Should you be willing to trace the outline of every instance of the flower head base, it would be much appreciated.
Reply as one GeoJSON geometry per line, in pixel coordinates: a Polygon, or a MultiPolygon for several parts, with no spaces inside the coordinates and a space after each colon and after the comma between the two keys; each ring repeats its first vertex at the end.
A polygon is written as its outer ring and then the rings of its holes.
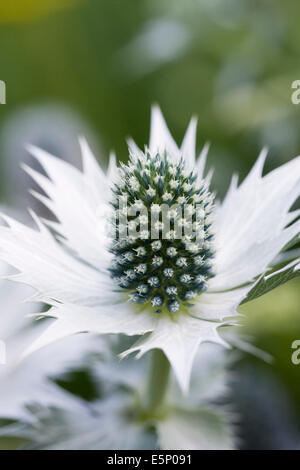
{"type": "Polygon", "coordinates": [[[212,243],[213,235],[211,229],[211,213],[213,206],[213,196],[208,190],[206,182],[197,178],[197,174],[185,170],[183,160],[176,164],[171,161],[167,153],[152,155],[148,151],[139,159],[131,157],[128,166],[122,165],[120,183],[115,185],[112,205],[114,209],[114,237],[111,250],[115,256],[111,276],[121,288],[127,290],[133,302],[141,304],[148,303],[158,314],[165,309],[172,314],[180,310],[181,305],[189,306],[189,301],[206,290],[206,281],[212,277],[211,260],[213,256],[212,243]]]}

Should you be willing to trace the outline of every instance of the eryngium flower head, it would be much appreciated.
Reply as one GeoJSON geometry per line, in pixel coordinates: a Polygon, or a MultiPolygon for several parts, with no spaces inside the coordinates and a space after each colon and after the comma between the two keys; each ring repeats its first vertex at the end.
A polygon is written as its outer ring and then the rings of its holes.
{"type": "Polygon", "coordinates": [[[212,276],[212,259],[213,255],[212,244],[211,218],[213,195],[208,191],[206,181],[199,179],[196,171],[185,171],[183,159],[176,165],[168,156],[167,152],[155,154],[153,158],[148,150],[137,160],[132,154],[128,167],[123,165],[119,184],[115,184],[113,191],[114,195],[112,203],[116,217],[115,224],[115,235],[111,250],[115,257],[110,270],[112,277],[120,287],[129,293],[132,302],[151,305],[156,313],[161,313],[166,309],[172,314],[178,312],[181,307],[187,307],[194,298],[206,290],[206,283],[212,276]]]}
{"type": "MultiPolygon", "coordinates": [[[[95,332],[103,334],[122,333],[128,335],[140,335],[140,340],[123,354],[139,351],[139,356],[154,348],[161,349],[168,358],[183,389],[187,389],[195,355],[199,345],[208,341],[227,345],[220,333],[223,326],[233,323],[237,307],[259,284],[262,275],[267,272],[279,253],[299,234],[298,212],[288,212],[300,193],[300,157],[296,158],[262,178],[262,172],[266,151],[262,152],[248,176],[239,186],[235,176],[223,202],[214,203],[209,189],[210,175],[203,177],[207,150],[205,146],[199,158],[195,158],[196,121],[192,119],[180,149],[172,139],[159,109],[153,108],[149,147],[143,153],[133,142],[129,141],[130,163],[119,171],[112,154],[106,174],[99,166],[85,141],[81,139],[83,162],[83,172],[35,147],[28,148],[41,164],[49,178],[29,168],[26,169],[47,195],[35,194],[53,213],[57,220],[44,223],[35,217],[38,227],[37,231],[4,216],[9,227],[0,227],[0,256],[19,271],[14,280],[27,283],[37,290],[35,299],[49,304],[52,308],[42,314],[56,319],[32,346],[31,351],[62,337],[81,332],[95,332]],[[164,205],[168,206],[165,219],[176,221],[179,227],[190,228],[191,224],[185,224],[188,214],[179,215],[176,211],[182,206],[193,212],[190,201],[195,195],[199,214],[191,239],[177,238],[175,226],[165,231],[166,220],[155,220],[164,205]],[[111,210],[106,215],[103,207],[110,208],[119,197],[127,199],[130,209],[137,209],[137,213],[123,224],[122,219],[116,219],[113,227],[119,231],[112,235],[112,230],[106,230],[108,216],[111,224],[111,210]],[[150,212],[154,217],[153,227],[141,228],[150,212]],[[118,236],[124,229],[131,231],[122,238],[118,236]],[[137,214],[144,205],[148,214],[137,214]],[[172,202],[176,202],[178,207],[172,209],[172,202]],[[59,236],[54,236],[47,225],[59,236]]],[[[299,262],[289,267],[292,275],[300,266],[299,262]]]]}

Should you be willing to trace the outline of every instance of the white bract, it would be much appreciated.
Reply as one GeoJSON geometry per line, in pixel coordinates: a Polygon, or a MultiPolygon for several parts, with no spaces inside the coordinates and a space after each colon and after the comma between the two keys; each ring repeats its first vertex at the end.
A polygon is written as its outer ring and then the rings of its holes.
{"type": "MultiPolygon", "coordinates": [[[[93,156],[85,140],[81,139],[83,167],[81,171],[35,147],[28,148],[43,167],[48,177],[27,167],[29,173],[47,195],[36,194],[53,213],[58,221],[43,222],[35,218],[39,230],[33,230],[4,215],[8,227],[0,227],[0,257],[20,271],[13,279],[28,284],[36,289],[35,299],[53,306],[45,315],[56,319],[31,347],[32,351],[56,340],[75,333],[86,332],[140,335],[139,342],[123,353],[123,357],[138,350],[138,357],[152,349],[161,349],[169,360],[183,390],[187,390],[194,358],[200,343],[211,342],[228,345],[220,335],[223,326],[233,323],[237,307],[246,297],[260,277],[268,270],[277,256],[299,232],[298,212],[288,212],[300,193],[300,158],[298,157],[263,177],[262,173],[266,152],[262,152],[247,178],[238,186],[235,176],[224,200],[215,205],[209,189],[211,173],[204,178],[204,169],[208,146],[204,148],[197,160],[195,152],[196,120],[192,119],[180,148],[176,145],[169,132],[159,109],[155,107],[153,111],[149,146],[143,153],[133,142],[129,141],[130,163],[119,172],[116,165],[115,156],[111,156],[107,173],[102,170],[93,156]],[[149,211],[157,215],[162,204],[172,204],[172,200],[190,206],[193,201],[200,205],[199,238],[187,234],[183,240],[174,240],[169,232],[161,247],[150,238],[148,229],[142,230],[140,238],[133,234],[123,240],[115,239],[112,246],[111,234],[106,229],[111,206],[119,195],[124,200],[128,196],[129,208],[148,204],[149,211]],[[56,238],[47,226],[56,232],[56,238]]],[[[130,220],[127,225],[120,222],[118,227],[120,231],[129,226],[130,220]]],[[[196,217],[195,211],[188,209],[191,216],[196,217]]],[[[164,228],[157,224],[158,231],[164,228]]]]}
{"type": "MultiPolygon", "coordinates": [[[[51,379],[75,367],[81,367],[89,353],[98,353],[103,346],[101,340],[83,335],[79,338],[70,337],[37,351],[22,361],[21,360],[23,353],[29,346],[45,329],[52,320],[35,324],[29,316],[33,311],[34,304],[22,302],[24,298],[32,294],[32,288],[5,280],[0,280],[0,289],[1,304],[0,313],[0,339],[5,348],[0,365],[0,419],[29,419],[30,415],[27,408],[31,404],[37,402],[42,406],[54,406],[68,407],[69,403],[67,393],[55,386],[51,379]]],[[[7,266],[0,265],[1,276],[8,275],[7,266]]]]}
{"type": "MultiPolygon", "coordinates": [[[[127,357],[122,363],[116,359],[115,349],[119,350],[118,339],[115,345],[108,340],[106,344],[106,353],[96,362],[91,361],[87,368],[94,380],[95,388],[95,398],[89,402],[60,390],[65,402],[47,404],[38,400],[34,405],[28,408],[28,416],[19,423],[3,427],[0,431],[0,435],[22,437],[27,441],[26,448],[54,450],[125,449],[198,449],[202,450],[213,449],[234,449],[234,440],[230,423],[233,417],[227,406],[216,405],[227,393],[227,376],[226,372],[227,360],[221,347],[211,344],[206,345],[198,351],[192,374],[189,398],[183,396],[175,381],[171,381],[165,401],[163,412],[159,416],[151,417],[144,414],[141,407],[145,398],[144,374],[149,362],[143,358],[139,362],[127,357]]],[[[53,385],[49,391],[59,393],[60,387],[53,385]]]]}

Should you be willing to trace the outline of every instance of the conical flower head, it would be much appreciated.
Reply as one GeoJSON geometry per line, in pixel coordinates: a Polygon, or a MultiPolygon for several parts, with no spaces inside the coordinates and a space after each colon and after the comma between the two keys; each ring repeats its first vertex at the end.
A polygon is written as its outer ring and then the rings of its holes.
{"type": "Polygon", "coordinates": [[[120,287],[128,292],[132,301],[139,304],[149,303],[158,314],[165,310],[172,314],[189,305],[191,300],[206,290],[207,280],[212,277],[213,235],[211,231],[213,196],[208,190],[206,181],[198,179],[196,172],[185,170],[183,159],[177,165],[169,158],[167,152],[157,153],[153,156],[147,150],[138,160],[132,156],[128,165],[122,165],[119,183],[115,185],[113,205],[115,218],[112,252],[115,256],[111,273],[112,277],[120,287]]]}

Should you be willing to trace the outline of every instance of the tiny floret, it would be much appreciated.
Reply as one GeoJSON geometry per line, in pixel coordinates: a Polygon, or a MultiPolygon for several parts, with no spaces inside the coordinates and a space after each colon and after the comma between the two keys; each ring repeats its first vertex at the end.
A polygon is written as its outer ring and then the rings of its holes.
{"type": "Polygon", "coordinates": [[[185,299],[187,300],[191,300],[195,298],[196,297],[196,293],[193,291],[187,291],[185,295],[185,299]]]}
{"type": "Polygon", "coordinates": [[[156,195],[156,191],[151,187],[147,189],[146,192],[148,195],[152,197],[156,195]]]}
{"type": "Polygon", "coordinates": [[[171,185],[169,186],[173,189],[174,189],[178,188],[179,184],[180,183],[176,180],[172,179],[169,184],[171,185]]]}
{"type": "Polygon", "coordinates": [[[165,268],[163,271],[163,275],[168,279],[172,278],[174,274],[174,270],[171,268],[165,268]]]}
{"type": "Polygon", "coordinates": [[[136,266],[135,265],[135,269],[134,267],[136,273],[141,274],[145,274],[147,271],[147,264],[143,263],[141,264],[140,264],[136,266]]]}
{"type": "Polygon", "coordinates": [[[179,267],[186,267],[188,265],[187,258],[183,257],[179,257],[176,261],[176,265],[179,267]]]}
{"type": "Polygon", "coordinates": [[[141,285],[138,285],[136,289],[139,294],[146,294],[148,291],[148,286],[144,284],[139,284],[141,285]]]}
{"type": "Polygon", "coordinates": [[[152,298],[151,301],[153,307],[157,307],[162,305],[162,298],[160,296],[156,296],[152,298]]]}
{"type": "Polygon", "coordinates": [[[166,293],[170,296],[176,296],[178,291],[177,287],[175,286],[168,286],[166,289],[166,293]]]}
{"type": "Polygon", "coordinates": [[[162,246],[162,244],[160,240],[157,240],[153,242],[152,241],[151,246],[153,251],[155,252],[160,250],[162,246]]]}
{"type": "Polygon", "coordinates": [[[158,256],[155,256],[152,260],[152,264],[156,267],[158,267],[162,265],[163,263],[163,258],[158,256]]]}
{"type": "Polygon", "coordinates": [[[180,281],[185,284],[190,283],[192,279],[192,277],[188,274],[184,274],[180,277],[180,281]]]}
{"type": "Polygon", "coordinates": [[[157,287],[160,285],[159,278],[157,276],[153,276],[149,278],[147,282],[148,282],[151,287],[157,287]]]}
{"type": "Polygon", "coordinates": [[[174,313],[178,311],[180,309],[180,305],[178,301],[174,300],[176,301],[174,301],[169,304],[168,305],[168,310],[171,312],[169,313],[174,313]]]}
{"type": "Polygon", "coordinates": [[[172,247],[170,247],[165,251],[167,251],[167,255],[170,257],[172,257],[176,256],[177,252],[176,248],[172,247]]]}
{"type": "Polygon", "coordinates": [[[134,249],[136,251],[137,255],[137,256],[142,257],[146,255],[147,253],[147,251],[145,247],[141,246],[138,247],[134,249]]]}
{"type": "Polygon", "coordinates": [[[172,200],[172,193],[166,192],[162,195],[162,197],[163,201],[167,201],[172,200]]]}

